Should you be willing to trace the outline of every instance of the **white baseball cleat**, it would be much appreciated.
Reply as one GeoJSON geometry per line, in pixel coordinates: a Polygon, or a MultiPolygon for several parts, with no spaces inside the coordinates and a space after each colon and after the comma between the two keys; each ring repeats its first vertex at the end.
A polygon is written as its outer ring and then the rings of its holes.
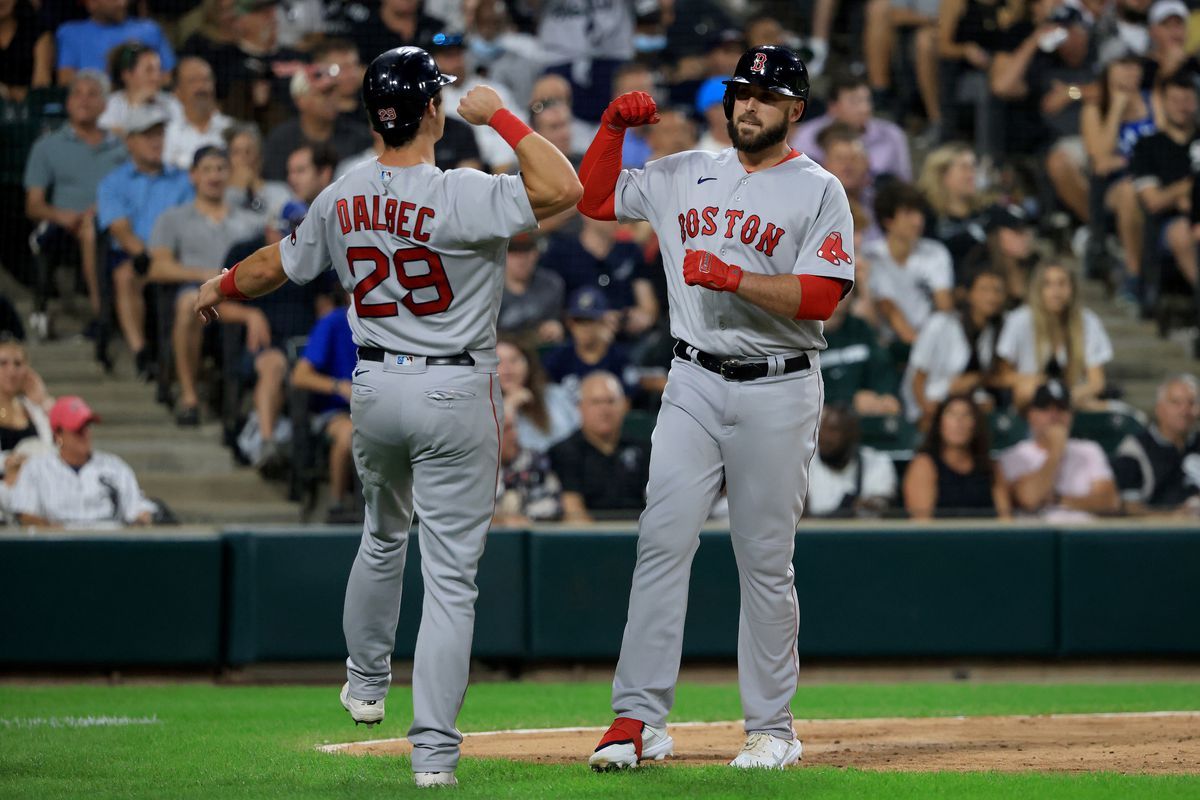
{"type": "Polygon", "coordinates": [[[741,768],[780,769],[799,762],[802,752],[802,746],[799,739],[786,740],[766,733],[750,733],[741,751],[730,763],[730,766],[741,768]]]}
{"type": "Polygon", "coordinates": [[[340,695],[341,704],[350,714],[356,725],[361,723],[370,726],[380,723],[384,719],[385,709],[385,701],[381,699],[376,701],[365,701],[351,697],[349,693],[349,685],[347,681],[342,688],[340,695]]]}
{"type": "Polygon", "coordinates": [[[428,788],[446,786],[457,786],[458,783],[453,772],[414,772],[414,783],[419,788],[428,788]]]}
{"type": "Polygon", "coordinates": [[[619,717],[612,724],[589,759],[589,764],[594,771],[601,772],[636,767],[640,761],[653,760],[660,761],[673,754],[673,740],[664,728],[656,728],[630,718],[619,717]]]}

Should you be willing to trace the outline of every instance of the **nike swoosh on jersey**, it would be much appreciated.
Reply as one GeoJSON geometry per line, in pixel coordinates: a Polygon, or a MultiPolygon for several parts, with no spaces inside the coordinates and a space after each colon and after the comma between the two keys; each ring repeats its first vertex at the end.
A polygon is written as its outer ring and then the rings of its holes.
{"type": "Polygon", "coordinates": [[[707,181],[713,181],[718,179],[715,177],[700,177],[697,182],[698,185],[703,183],[707,181]]]}

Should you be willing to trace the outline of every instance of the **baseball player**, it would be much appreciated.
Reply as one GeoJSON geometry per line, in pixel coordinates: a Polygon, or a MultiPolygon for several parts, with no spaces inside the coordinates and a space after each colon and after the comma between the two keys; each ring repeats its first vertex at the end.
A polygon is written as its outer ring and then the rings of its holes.
{"type": "Polygon", "coordinates": [[[688,151],[648,163],[643,170],[620,170],[624,128],[658,122],[653,99],[641,92],[614,99],[580,168],[585,190],[579,210],[595,218],[650,221],[659,237],[666,273],[675,353],[655,430],[645,510],[640,519],[638,549],[625,632],[611,697],[617,717],[588,761],[598,771],[635,766],[640,759],[661,759],[674,751],[666,726],[678,673],[691,564],[701,526],[723,483],[727,487],[731,534],[740,577],[741,601],[738,647],[739,682],[748,739],[732,766],[783,768],[802,755],[788,704],[797,686],[799,617],[792,564],[795,531],[803,509],[823,397],[817,352],[826,347],[821,326],[853,284],[852,219],[845,192],[835,177],[785,143],[788,127],[802,118],[810,91],[806,67],[785,47],[763,46],[746,51],[726,85],[724,109],[733,146],[721,152],[688,151]]]}
{"type": "Polygon", "coordinates": [[[489,124],[514,148],[521,174],[492,176],[473,170],[441,171],[434,166],[434,143],[442,136],[445,113],[438,92],[456,76],[442,74],[426,51],[404,46],[377,56],[363,78],[363,100],[372,124],[387,146],[380,158],[359,165],[319,194],[304,222],[288,239],[263,248],[202,288],[196,311],[211,322],[222,300],[262,296],[286,282],[307,283],[332,265],[353,300],[348,319],[359,354],[351,389],[354,460],[363,485],[366,513],[361,544],[349,578],[344,611],[348,679],[340,699],[356,723],[382,721],[399,613],[406,544],[414,510],[418,513],[425,595],[413,673],[412,767],[417,786],[453,785],[461,738],[454,724],[466,690],[477,592],[475,574],[494,506],[503,407],[496,372],[496,326],[509,238],[574,205],[581,195],[580,183],[566,157],[507,110],[489,87],[476,87],[461,100],[458,111],[471,125],[489,124]]]}

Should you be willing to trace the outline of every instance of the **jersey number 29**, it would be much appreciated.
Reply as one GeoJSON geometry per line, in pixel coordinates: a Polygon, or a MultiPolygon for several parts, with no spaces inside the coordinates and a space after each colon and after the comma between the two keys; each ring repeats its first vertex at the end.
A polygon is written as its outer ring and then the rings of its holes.
{"type": "Polygon", "coordinates": [[[357,277],[355,263],[369,262],[374,265],[373,271],[356,283],[353,293],[356,311],[359,318],[393,317],[399,315],[397,302],[365,302],[367,295],[389,277],[393,264],[397,281],[407,292],[400,302],[415,316],[425,316],[445,311],[453,302],[453,293],[439,255],[423,247],[404,248],[396,251],[390,260],[384,252],[375,247],[350,247],[347,251],[347,261],[351,277],[357,277]],[[430,287],[437,288],[437,297],[419,302],[413,299],[413,292],[430,287]],[[429,271],[416,275],[407,273],[407,264],[425,263],[429,271]]]}

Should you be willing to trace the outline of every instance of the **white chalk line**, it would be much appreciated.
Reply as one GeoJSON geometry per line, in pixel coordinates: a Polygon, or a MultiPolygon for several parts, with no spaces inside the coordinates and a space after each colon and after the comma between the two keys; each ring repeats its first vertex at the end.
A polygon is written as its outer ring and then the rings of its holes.
{"type": "Polygon", "coordinates": [[[72,716],[60,717],[0,718],[0,727],[7,729],[29,729],[41,727],[58,728],[74,728],[115,727],[141,725],[155,725],[161,723],[156,714],[150,717],[102,716],[77,717],[72,716]]]}
{"type": "MultiPolygon", "coordinates": [[[[1070,713],[1035,715],[1004,715],[999,718],[1011,720],[1063,719],[1145,718],[1166,717],[1200,717],[1200,711],[1152,711],[1148,712],[1116,712],[1070,713]]],[[[964,720],[993,715],[959,715],[947,717],[915,717],[824,719],[795,719],[797,724],[878,724],[896,721],[929,720],[964,720]]],[[[607,726],[512,729],[463,733],[464,738],[472,738],[503,735],[536,735],[540,734],[602,732],[607,730],[607,726]]],[[[318,745],[314,748],[321,752],[336,753],[355,747],[393,744],[406,741],[406,737],[318,745]]],[[[743,720],[668,723],[670,729],[681,728],[714,727],[745,724],[743,720]]]]}

